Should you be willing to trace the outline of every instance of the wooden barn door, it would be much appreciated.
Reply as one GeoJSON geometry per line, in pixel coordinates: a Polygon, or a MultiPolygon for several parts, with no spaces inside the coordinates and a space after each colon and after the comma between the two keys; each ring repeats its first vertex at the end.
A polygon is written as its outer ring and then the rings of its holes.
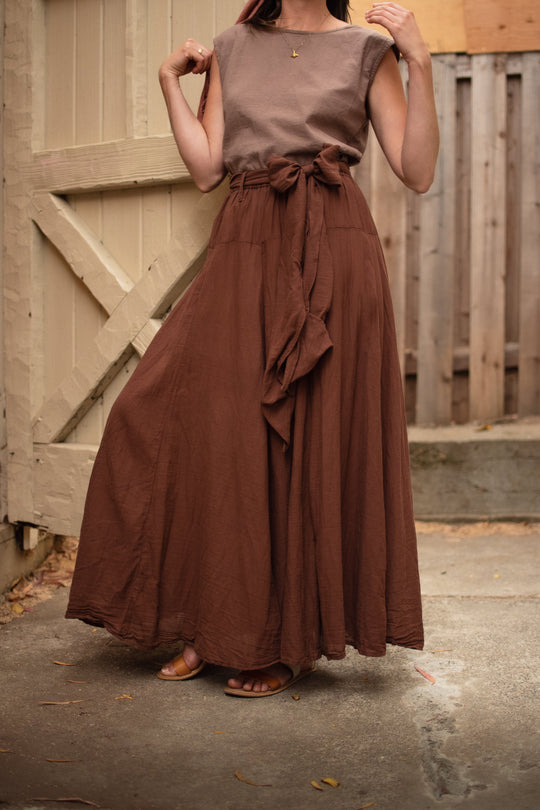
{"type": "MultiPolygon", "coordinates": [[[[170,133],[157,79],[157,67],[168,51],[191,34],[211,47],[213,33],[231,24],[241,4],[232,0],[33,0],[6,3],[5,76],[5,226],[4,285],[8,519],[62,534],[78,534],[88,479],[109,409],[168,312],[203,262],[210,226],[223,196],[223,190],[204,196],[197,191],[179,157],[170,133]]],[[[194,106],[200,91],[200,81],[193,77],[188,90],[194,106]]]]}

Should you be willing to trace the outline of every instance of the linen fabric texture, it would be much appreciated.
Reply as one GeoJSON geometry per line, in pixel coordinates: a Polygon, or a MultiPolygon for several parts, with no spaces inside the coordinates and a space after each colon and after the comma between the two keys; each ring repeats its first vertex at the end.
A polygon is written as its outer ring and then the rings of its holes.
{"type": "Polygon", "coordinates": [[[364,153],[368,116],[366,97],[373,75],[392,41],[353,26],[311,37],[293,60],[279,33],[237,25],[215,39],[225,101],[225,153],[232,186],[215,222],[205,265],[164,323],[111,410],[91,479],[67,616],[106,627],[114,636],[147,648],[181,639],[193,645],[204,661],[249,670],[277,662],[305,666],[321,656],[342,659],[349,644],[366,656],[384,656],[387,643],[419,649],[423,646],[421,606],[402,385],[388,281],[381,247],[366,202],[348,167],[364,153]]]}

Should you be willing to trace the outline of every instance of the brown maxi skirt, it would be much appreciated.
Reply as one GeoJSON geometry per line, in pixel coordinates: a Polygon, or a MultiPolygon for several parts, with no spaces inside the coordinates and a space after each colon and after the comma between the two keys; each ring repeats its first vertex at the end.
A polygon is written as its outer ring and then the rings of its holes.
{"type": "Polygon", "coordinates": [[[205,661],[230,667],[257,668],[277,662],[304,665],[320,657],[343,658],[348,643],[367,656],[384,656],[386,643],[422,649],[423,635],[403,398],[390,295],[382,251],[366,202],[335,147],[327,147],[306,167],[276,157],[266,170],[237,175],[214,226],[205,266],[165,322],[111,411],[90,483],[75,574],[67,616],[105,627],[115,636],[147,648],[181,639],[192,644],[205,661]]]}

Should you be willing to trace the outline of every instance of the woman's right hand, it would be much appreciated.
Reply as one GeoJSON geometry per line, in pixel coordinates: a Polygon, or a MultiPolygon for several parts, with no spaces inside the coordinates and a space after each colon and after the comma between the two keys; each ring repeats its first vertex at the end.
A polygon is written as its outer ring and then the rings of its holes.
{"type": "Polygon", "coordinates": [[[171,76],[177,79],[190,73],[197,74],[201,74],[207,72],[210,68],[212,57],[212,52],[201,44],[193,39],[188,39],[183,45],[178,48],[166,58],[160,67],[159,72],[161,77],[171,76]]]}

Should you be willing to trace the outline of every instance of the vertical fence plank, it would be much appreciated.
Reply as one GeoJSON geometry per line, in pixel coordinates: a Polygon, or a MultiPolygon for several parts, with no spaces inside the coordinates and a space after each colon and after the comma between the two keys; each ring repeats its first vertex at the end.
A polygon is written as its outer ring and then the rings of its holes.
{"type": "Polygon", "coordinates": [[[127,88],[126,71],[126,47],[127,43],[126,26],[126,13],[125,0],[102,0],[103,6],[103,75],[107,77],[104,86],[103,127],[103,140],[113,140],[125,137],[127,128],[126,123],[127,116],[126,93],[127,88]]]}
{"type": "MultiPolygon", "coordinates": [[[[7,456],[6,446],[7,442],[5,401],[4,362],[4,331],[3,306],[0,310],[0,336],[1,340],[0,361],[0,483],[0,511],[2,516],[7,515],[7,482],[6,478],[7,456]]],[[[0,109],[4,110],[4,37],[3,34],[0,38],[0,109]]],[[[4,116],[0,116],[0,142],[3,146],[0,150],[0,176],[4,179],[4,116]]],[[[0,244],[4,245],[4,195],[0,195],[0,244]]],[[[0,31],[4,32],[5,16],[5,3],[0,3],[0,31]]],[[[0,251],[0,286],[3,281],[3,251],[0,251]]]]}
{"type": "Polygon", "coordinates": [[[406,313],[405,336],[405,401],[407,421],[411,423],[416,420],[417,366],[418,332],[419,310],[420,257],[420,224],[422,197],[417,194],[409,193],[407,200],[406,265],[406,313]]]}
{"type": "Polygon", "coordinates": [[[135,189],[118,191],[110,191],[102,194],[103,228],[103,241],[106,247],[134,282],[138,280],[143,274],[142,255],[143,231],[142,208],[142,190],[135,189]]]}
{"type": "MultiPolygon", "coordinates": [[[[182,44],[189,36],[207,46],[212,49],[214,22],[214,14],[208,8],[204,14],[200,14],[200,0],[173,0],[172,7],[172,32],[174,44],[182,44]]],[[[182,81],[182,88],[187,101],[193,111],[197,111],[200,97],[205,79],[201,76],[188,75],[182,81]]]]}
{"type": "Polygon", "coordinates": [[[406,306],[406,232],[407,210],[407,190],[393,173],[374,135],[368,144],[370,171],[370,194],[371,210],[381,241],[386,261],[395,317],[400,366],[404,375],[405,357],[406,306]]]}
{"type": "MultiPolygon", "coordinates": [[[[150,46],[156,41],[158,49],[162,48],[161,59],[165,57],[167,47],[162,47],[159,36],[151,37],[148,42],[148,34],[161,19],[155,12],[161,0],[152,0],[150,8],[150,0],[126,0],[126,134],[130,137],[141,137],[155,132],[149,133],[149,119],[151,115],[149,93],[151,80],[153,84],[158,84],[157,66],[150,53],[150,46]]],[[[158,132],[167,132],[166,127],[158,132]]],[[[169,38],[165,39],[168,47],[169,38]]]]}
{"type": "Polygon", "coordinates": [[[521,110],[522,92],[522,80],[521,75],[508,76],[507,87],[508,108],[507,113],[507,150],[506,183],[506,286],[505,336],[506,342],[517,342],[519,338],[519,286],[521,241],[520,237],[521,225],[521,132],[522,114],[521,110]]]}
{"type": "Polygon", "coordinates": [[[74,3],[67,4],[51,0],[46,5],[45,54],[47,69],[47,75],[45,101],[45,136],[44,140],[46,148],[70,146],[75,143],[75,41],[76,7],[74,3]]]}
{"type": "Polygon", "coordinates": [[[94,0],[76,0],[76,22],[75,87],[75,141],[76,145],[94,143],[101,140],[103,107],[102,94],[104,79],[102,72],[102,50],[103,36],[101,3],[94,0]]]}
{"type": "Polygon", "coordinates": [[[521,63],[517,67],[514,56],[514,70],[518,69],[520,73],[508,71],[507,82],[507,133],[506,180],[506,258],[505,295],[505,373],[504,388],[505,414],[516,414],[518,409],[518,352],[513,350],[510,355],[509,347],[518,347],[519,331],[521,224],[521,88],[522,84],[521,63]]]}
{"type": "Polygon", "coordinates": [[[146,79],[148,88],[148,107],[147,111],[148,123],[148,135],[159,134],[170,132],[170,127],[166,107],[158,80],[158,72],[159,66],[171,51],[183,43],[176,39],[172,41],[171,20],[172,11],[171,0],[152,0],[151,16],[148,21],[147,38],[147,46],[148,50],[146,79]]]}
{"type": "MultiPolygon", "coordinates": [[[[470,316],[470,226],[471,204],[470,168],[471,164],[471,82],[469,78],[458,78],[456,88],[456,191],[455,200],[456,206],[454,290],[454,351],[469,350],[470,316]]],[[[467,368],[455,371],[453,379],[452,404],[452,419],[458,423],[468,422],[469,406],[469,377],[467,368]]],[[[470,56],[467,61],[470,67],[470,56]]]]}
{"type": "Polygon", "coordinates": [[[433,188],[422,198],[420,230],[420,275],[417,389],[417,421],[421,423],[450,423],[452,415],[453,338],[454,243],[455,237],[455,159],[456,125],[455,109],[456,99],[455,56],[447,56],[434,63],[434,80],[437,94],[441,147],[433,188]]]}
{"type": "Polygon", "coordinates": [[[518,412],[521,416],[540,413],[540,281],[539,277],[540,255],[540,121],[538,113],[538,81],[540,74],[540,53],[523,54],[522,95],[522,135],[521,186],[522,190],[521,205],[521,268],[519,364],[518,412]]]}
{"type": "Polygon", "coordinates": [[[31,423],[32,409],[32,309],[36,294],[32,282],[32,230],[27,211],[30,191],[25,170],[31,159],[32,131],[32,87],[34,82],[41,88],[39,77],[33,74],[32,49],[28,34],[32,27],[33,3],[7,3],[5,7],[4,139],[4,205],[4,233],[3,276],[5,372],[7,435],[8,520],[34,523],[35,518],[33,508],[33,453],[31,423]]]}
{"type": "Polygon", "coordinates": [[[170,189],[157,188],[150,188],[142,190],[142,221],[143,233],[142,260],[143,268],[147,267],[163,252],[171,237],[171,196],[170,189]]]}
{"type": "Polygon", "coordinates": [[[495,418],[504,414],[504,409],[505,249],[506,87],[505,55],[479,55],[472,58],[472,149],[471,172],[471,326],[470,353],[470,416],[471,420],[495,418]]]}

